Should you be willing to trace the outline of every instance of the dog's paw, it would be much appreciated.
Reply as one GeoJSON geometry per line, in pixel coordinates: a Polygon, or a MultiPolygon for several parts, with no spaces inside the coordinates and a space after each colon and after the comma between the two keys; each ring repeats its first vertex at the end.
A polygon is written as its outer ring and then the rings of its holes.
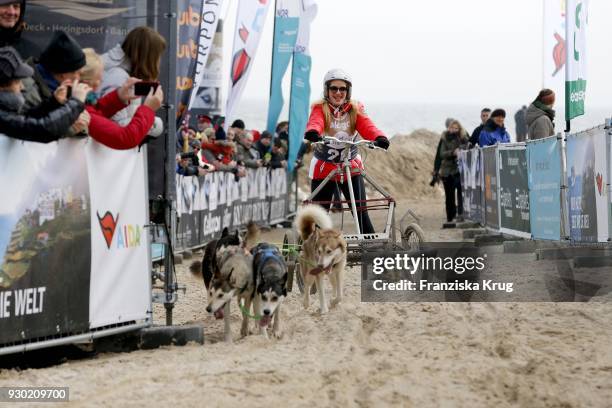
{"type": "Polygon", "coordinates": [[[320,314],[323,315],[328,313],[329,311],[328,307],[326,306],[320,309],[320,314]]]}
{"type": "Polygon", "coordinates": [[[282,339],[284,333],[283,332],[279,330],[280,331],[274,331],[273,334],[274,338],[278,340],[282,339]]]}
{"type": "Polygon", "coordinates": [[[242,337],[244,337],[248,336],[250,333],[250,331],[248,327],[242,327],[240,333],[242,337]]]}
{"type": "Polygon", "coordinates": [[[342,302],[342,299],[340,298],[335,298],[331,300],[331,308],[334,308],[342,302]]]}
{"type": "Polygon", "coordinates": [[[307,310],[309,308],[310,304],[311,303],[307,300],[304,300],[303,305],[305,310],[307,310]]]}

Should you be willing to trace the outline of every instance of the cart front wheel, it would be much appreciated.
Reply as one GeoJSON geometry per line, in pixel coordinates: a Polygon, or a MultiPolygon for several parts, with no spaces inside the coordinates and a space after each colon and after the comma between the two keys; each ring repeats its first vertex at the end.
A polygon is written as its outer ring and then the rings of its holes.
{"type": "Polygon", "coordinates": [[[406,250],[420,250],[425,240],[425,236],[423,231],[421,227],[416,223],[410,223],[402,233],[402,247],[406,250]]]}

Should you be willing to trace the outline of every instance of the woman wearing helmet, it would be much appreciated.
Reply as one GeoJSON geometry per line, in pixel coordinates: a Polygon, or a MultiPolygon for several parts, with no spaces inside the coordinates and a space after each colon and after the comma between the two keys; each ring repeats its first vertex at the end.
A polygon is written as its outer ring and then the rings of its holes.
{"type": "MultiPolygon", "coordinates": [[[[365,113],[363,105],[351,99],[352,80],[348,74],[340,69],[331,69],[324,77],[324,98],[314,104],[306,127],[305,139],[311,142],[321,141],[323,136],[331,136],[343,140],[354,140],[358,137],[357,132],[364,139],[373,141],[376,146],[386,149],[390,146],[387,137],[379,130],[365,113]]],[[[309,176],[311,180],[311,191],[315,190],[334,169],[341,165],[344,152],[343,145],[332,144],[316,145],[313,158],[310,165],[309,176]]],[[[364,183],[362,176],[358,174],[351,177],[351,181],[355,197],[361,233],[373,233],[374,229],[365,208],[365,202],[359,202],[366,199],[364,183]]],[[[331,201],[337,185],[342,191],[346,199],[350,200],[348,185],[341,172],[335,178],[336,183],[329,183],[321,189],[313,201],[331,201]]],[[[364,169],[363,164],[356,147],[347,152],[350,156],[351,169],[364,169]]],[[[322,205],[329,209],[329,204],[322,205]]]]}

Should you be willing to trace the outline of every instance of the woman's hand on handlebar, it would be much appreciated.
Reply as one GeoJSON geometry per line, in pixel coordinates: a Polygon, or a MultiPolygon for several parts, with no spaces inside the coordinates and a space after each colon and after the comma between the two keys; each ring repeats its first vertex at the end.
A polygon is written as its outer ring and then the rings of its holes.
{"type": "Polygon", "coordinates": [[[304,139],[314,143],[321,141],[321,137],[319,133],[317,131],[313,130],[309,130],[305,133],[304,138],[304,139]]]}
{"type": "Polygon", "coordinates": [[[378,136],[373,143],[373,145],[379,148],[386,150],[389,148],[390,144],[388,139],[384,136],[378,136]]]}

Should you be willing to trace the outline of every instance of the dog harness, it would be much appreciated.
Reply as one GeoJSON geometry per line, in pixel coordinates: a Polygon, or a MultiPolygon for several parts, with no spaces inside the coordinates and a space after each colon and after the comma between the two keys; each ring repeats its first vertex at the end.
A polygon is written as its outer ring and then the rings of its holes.
{"type": "Polygon", "coordinates": [[[281,255],[277,247],[266,244],[260,244],[254,248],[253,257],[254,255],[254,262],[257,262],[257,264],[253,264],[255,273],[256,271],[256,276],[260,276],[261,271],[268,260],[275,262],[281,265],[284,271],[286,269],[284,260],[281,255]]]}

